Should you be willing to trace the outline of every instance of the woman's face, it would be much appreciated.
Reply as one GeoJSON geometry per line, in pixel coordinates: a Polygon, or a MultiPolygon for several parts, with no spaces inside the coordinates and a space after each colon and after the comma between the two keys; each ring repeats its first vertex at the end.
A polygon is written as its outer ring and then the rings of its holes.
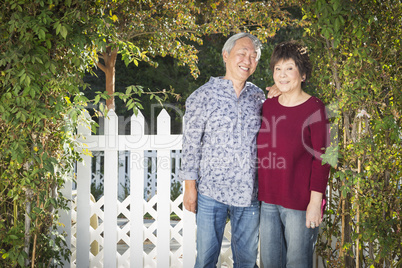
{"type": "Polygon", "coordinates": [[[301,86],[302,80],[306,78],[300,74],[298,69],[293,59],[288,59],[286,60],[281,60],[275,65],[274,70],[273,76],[275,83],[279,90],[283,93],[288,93],[297,92],[301,91],[301,86]]]}

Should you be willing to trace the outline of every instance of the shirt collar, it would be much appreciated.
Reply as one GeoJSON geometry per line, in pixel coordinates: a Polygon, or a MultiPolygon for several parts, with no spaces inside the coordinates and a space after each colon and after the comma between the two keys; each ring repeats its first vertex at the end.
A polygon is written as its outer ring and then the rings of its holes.
{"type": "MultiPolygon", "coordinates": [[[[210,81],[221,86],[228,92],[232,94],[236,94],[235,93],[232,81],[231,80],[223,79],[223,76],[219,76],[221,77],[212,77],[211,76],[210,81]]],[[[250,85],[250,82],[246,81],[244,87],[241,92],[240,95],[243,94],[244,91],[247,91],[247,89],[250,85]]]]}

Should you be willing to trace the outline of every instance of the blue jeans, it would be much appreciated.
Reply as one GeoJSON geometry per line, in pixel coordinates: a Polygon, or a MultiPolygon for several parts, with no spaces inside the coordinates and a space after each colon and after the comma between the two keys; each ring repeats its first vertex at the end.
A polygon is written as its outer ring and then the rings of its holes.
{"type": "Polygon", "coordinates": [[[197,212],[196,216],[197,226],[197,256],[195,266],[196,268],[205,267],[216,267],[221,248],[222,241],[227,218],[229,218],[231,223],[231,246],[234,264],[234,268],[240,267],[245,268],[252,268],[257,267],[256,260],[258,252],[259,226],[259,201],[255,200],[250,207],[238,207],[226,205],[204,195],[198,194],[197,212]]]}
{"type": "Polygon", "coordinates": [[[306,216],[306,211],[288,209],[278,205],[261,202],[260,247],[260,263],[262,268],[280,268],[284,267],[289,268],[313,268],[313,255],[315,243],[316,242],[319,228],[310,229],[305,226],[306,216]]]}

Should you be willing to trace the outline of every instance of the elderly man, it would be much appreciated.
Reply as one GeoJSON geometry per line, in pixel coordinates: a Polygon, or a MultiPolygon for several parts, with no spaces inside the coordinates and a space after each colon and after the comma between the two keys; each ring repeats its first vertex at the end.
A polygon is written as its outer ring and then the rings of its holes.
{"type": "Polygon", "coordinates": [[[238,33],[229,38],[222,49],[222,54],[226,69],[225,77],[211,77],[209,81],[191,94],[186,101],[185,125],[183,136],[183,156],[179,175],[181,180],[185,181],[184,205],[187,210],[196,213],[197,231],[197,255],[195,267],[216,267],[220,251],[225,226],[228,218],[230,219],[232,236],[231,241],[231,247],[233,254],[234,267],[257,267],[256,260],[258,248],[259,204],[257,197],[256,164],[256,137],[260,127],[260,115],[265,96],[262,90],[246,80],[255,72],[261,53],[261,42],[253,35],[246,33],[238,33]]]}

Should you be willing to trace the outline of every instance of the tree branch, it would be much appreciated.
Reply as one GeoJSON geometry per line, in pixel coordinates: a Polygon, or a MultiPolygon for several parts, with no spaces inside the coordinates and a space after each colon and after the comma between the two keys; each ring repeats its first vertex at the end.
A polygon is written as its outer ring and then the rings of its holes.
{"type": "Polygon", "coordinates": [[[96,65],[98,67],[104,72],[106,72],[106,68],[105,65],[104,65],[99,62],[97,62],[96,65]]]}

